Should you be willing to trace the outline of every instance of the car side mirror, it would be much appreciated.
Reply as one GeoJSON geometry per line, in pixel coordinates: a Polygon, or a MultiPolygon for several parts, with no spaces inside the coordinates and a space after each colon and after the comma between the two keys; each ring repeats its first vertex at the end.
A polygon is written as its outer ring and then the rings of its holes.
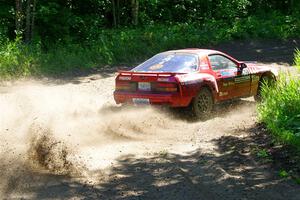
{"type": "Polygon", "coordinates": [[[239,71],[243,71],[243,69],[247,68],[247,65],[244,63],[240,63],[239,67],[239,71]]]}

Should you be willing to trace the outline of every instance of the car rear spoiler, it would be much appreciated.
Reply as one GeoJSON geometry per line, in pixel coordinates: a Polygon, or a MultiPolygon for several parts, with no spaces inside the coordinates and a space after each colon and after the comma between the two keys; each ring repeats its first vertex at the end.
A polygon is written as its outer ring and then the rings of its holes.
{"type": "Polygon", "coordinates": [[[187,73],[179,72],[143,72],[127,71],[119,71],[117,72],[121,75],[128,75],[132,76],[133,75],[148,76],[174,76],[178,74],[185,74],[187,73]]]}

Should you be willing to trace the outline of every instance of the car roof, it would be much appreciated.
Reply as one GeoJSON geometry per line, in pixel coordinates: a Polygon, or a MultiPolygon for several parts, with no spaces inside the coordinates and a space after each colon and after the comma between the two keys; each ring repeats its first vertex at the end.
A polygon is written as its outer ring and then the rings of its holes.
{"type": "Polygon", "coordinates": [[[212,54],[222,54],[222,52],[216,50],[208,49],[191,48],[186,49],[173,50],[167,51],[162,53],[190,53],[199,55],[200,57],[205,56],[212,54]]]}

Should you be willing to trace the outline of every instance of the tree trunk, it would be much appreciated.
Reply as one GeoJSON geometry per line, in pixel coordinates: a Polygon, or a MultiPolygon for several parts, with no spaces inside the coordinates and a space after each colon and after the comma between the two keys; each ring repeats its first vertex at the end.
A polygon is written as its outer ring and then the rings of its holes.
{"type": "Polygon", "coordinates": [[[16,0],[16,4],[15,19],[15,25],[16,31],[15,29],[16,36],[18,36],[22,35],[23,14],[22,9],[22,0],[16,0]]]}
{"type": "Polygon", "coordinates": [[[118,0],[116,0],[116,19],[117,17],[116,22],[116,26],[118,27],[120,23],[120,1],[118,0]]]}
{"type": "Polygon", "coordinates": [[[131,0],[132,12],[132,24],[136,26],[137,24],[138,26],[138,20],[139,4],[139,0],[131,0]]]}
{"type": "Polygon", "coordinates": [[[33,0],[32,8],[31,21],[30,35],[30,39],[32,39],[34,35],[34,31],[35,17],[36,6],[37,0],[33,0]]]}
{"type": "Polygon", "coordinates": [[[116,27],[117,25],[116,13],[116,9],[115,0],[111,0],[112,4],[112,8],[113,18],[113,26],[116,27]]]}
{"type": "Polygon", "coordinates": [[[35,13],[37,0],[27,0],[26,11],[26,17],[25,34],[25,42],[27,43],[31,42],[31,41],[33,37],[34,31],[35,13]]]}
{"type": "Polygon", "coordinates": [[[297,0],[290,0],[290,10],[293,11],[299,11],[300,7],[300,1],[299,0],[295,1],[297,0]]]}
{"type": "Polygon", "coordinates": [[[111,0],[112,4],[113,20],[113,25],[114,27],[118,27],[119,26],[120,18],[120,5],[119,0],[111,0]]]}
{"type": "Polygon", "coordinates": [[[30,42],[31,38],[30,39],[31,35],[31,14],[32,0],[27,0],[26,11],[26,18],[25,33],[25,42],[28,43],[30,42]]]}

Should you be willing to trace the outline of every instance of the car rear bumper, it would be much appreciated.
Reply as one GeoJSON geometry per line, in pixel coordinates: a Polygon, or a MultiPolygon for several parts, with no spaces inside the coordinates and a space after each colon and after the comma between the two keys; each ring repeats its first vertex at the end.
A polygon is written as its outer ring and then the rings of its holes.
{"type": "Polygon", "coordinates": [[[173,107],[184,107],[188,106],[191,101],[192,97],[184,97],[179,94],[180,93],[172,94],[161,94],[141,93],[133,93],[116,91],[114,93],[114,99],[117,104],[124,103],[133,103],[133,99],[136,98],[145,99],[149,99],[149,103],[151,104],[158,105],[167,105],[173,107]]]}

